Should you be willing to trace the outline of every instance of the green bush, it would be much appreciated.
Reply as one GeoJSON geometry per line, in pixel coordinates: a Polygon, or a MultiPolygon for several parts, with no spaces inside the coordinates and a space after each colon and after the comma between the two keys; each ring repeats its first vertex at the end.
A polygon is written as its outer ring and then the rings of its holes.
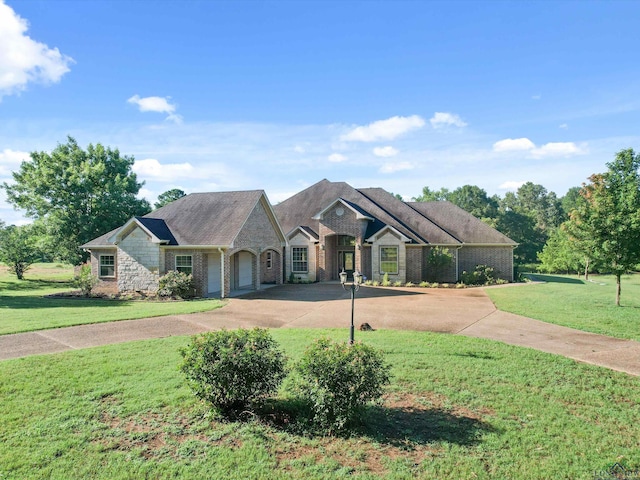
{"type": "Polygon", "coordinates": [[[419,286],[423,288],[427,288],[430,287],[430,283],[426,281],[421,281],[419,284],[419,286]]]}
{"type": "Polygon", "coordinates": [[[158,295],[162,297],[176,297],[186,299],[195,297],[195,286],[192,275],[176,271],[169,271],[159,279],[159,284],[158,295]]]}
{"type": "Polygon", "coordinates": [[[395,281],[394,283],[393,281],[393,286],[396,287],[402,287],[403,285],[404,284],[400,281],[395,281]]]}
{"type": "Polygon", "coordinates": [[[383,277],[381,284],[386,287],[391,285],[391,282],[390,282],[388,273],[385,273],[384,272],[383,277]]]}
{"type": "Polygon", "coordinates": [[[306,350],[302,358],[296,365],[295,369],[298,375],[295,383],[297,392],[310,405],[314,427],[329,433],[343,431],[353,422],[359,418],[367,403],[379,399],[383,393],[383,387],[389,383],[390,366],[384,363],[382,352],[362,343],[358,342],[352,345],[324,338],[319,339],[306,350]]]}
{"type": "Polygon", "coordinates": [[[286,358],[266,329],[255,328],[250,330],[241,329],[232,331],[223,330],[194,336],[190,344],[179,350],[184,359],[179,369],[186,375],[189,384],[195,395],[209,403],[215,411],[226,416],[234,416],[246,410],[250,410],[259,405],[264,398],[276,392],[285,375],[286,358]]]}
{"type": "Polygon", "coordinates": [[[74,278],[74,286],[80,289],[85,296],[89,297],[93,288],[99,281],[99,280],[96,276],[92,275],[91,266],[90,264],[83,264],[80,269],[79,273],[74,278]]]}
{"type": "Polygon", "coordinates": [[[463,271],[460,277],[460,282],[466,285],[491,285],[496,283],[495,273],[493,268],[486,265],[477,265],[474,271],[470,273],[465,271],[463,271]]]}

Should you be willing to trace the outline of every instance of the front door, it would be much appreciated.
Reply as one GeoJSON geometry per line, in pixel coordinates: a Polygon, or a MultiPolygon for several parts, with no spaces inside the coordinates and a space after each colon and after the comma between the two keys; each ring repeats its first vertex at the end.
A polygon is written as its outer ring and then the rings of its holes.
{"type": "Polygon", "coordinates": [[[348,275],[348,279],[352,280],[353,276],[355,261],[355,252],[351,251],[340,251],[339,254],[339,271],[345,271],[348,275]]]}

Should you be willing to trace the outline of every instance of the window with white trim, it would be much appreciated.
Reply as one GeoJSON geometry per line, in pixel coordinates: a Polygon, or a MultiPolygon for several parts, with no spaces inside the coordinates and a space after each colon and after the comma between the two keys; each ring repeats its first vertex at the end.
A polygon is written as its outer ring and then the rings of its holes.
{"type": "Polygon", "coordinates": [[[271,251],[267,251],[266,254],[266,267],[267,269],[271,269],[272,267],[272,253],[271,251]]]}
{"type": "Polygon", "coordinates": [[[308,247],[292,247],[292,272],[297,273],[308,273],[308,247]]]}
{"type": "Polygon", "coordinates": [[[193,262],[192,255],[175,255],[175,267],[177,271],[187,274],[192,274],[193,268],[193,262]]]}
{"type": "Polygon", "coordinates": [[[380,246],[380,273],[384,274],[385,273],[394,274],[398,273],[398,246],[380,246]]]}
{"type": "Polygon", "coordinates": [[[115,277],[115,255],[100,255],[99,260],[99,277],[115,277]]]}

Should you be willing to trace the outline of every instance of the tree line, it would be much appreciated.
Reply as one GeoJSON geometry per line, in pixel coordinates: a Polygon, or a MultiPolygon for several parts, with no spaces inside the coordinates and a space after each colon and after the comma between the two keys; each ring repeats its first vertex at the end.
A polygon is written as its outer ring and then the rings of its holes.
{"type": "Polygon", "coordinates": [[[606,163],[607,172],[592,174],[581,187],[573,187],[561,198],[539,185],[528,181],[515,192],[509,192],[502,198],[496,195],[489,197],[483,188],[468,184],[451,191],[445,188],[434,190],[424,186],[422,194],[414,201],[451,201],[520,244],[513,253],[516,264],[538,263],[537,268],[543,272],[584,273],[587,279],[590,271],[612,273],[616,278],[616,304],[620,305],[621,277],[625,272],[640,269],[640,154],[636,154],[633,149],[625,149],[617,153],[613,161],[606,163]]]}
{"type": "MultiPolygon", "coordinates": [[[[415,201],[450,201],[467,211],[517,242],[513,260],[519,265],[537,263],[542,271],[554,272],[601,271],[616,274],[618,286],[617,303],[620,295],[620,275],[640,265],[640,155],[630,148],[617,153],[614,160],[606,164],[607,172],[594,174],[580,187],[573,187],[561,198],[541,185],[528,182],[503,197],[489,196],[485,190],[475,185],[465,185],[451,191],[445,188],[433,190],[426,185],[415,201]]],[[[132,217],[143,215],[152,210],[148,200],[137,198],[144,182],[139,182],[133,170],[134,157],[120,154],[119,150],[97,144],[82,149],[71,136],[49,153],[34,151],[13,175],[13,182],[0,185],[5,190],[8,202],[34,220],[32,224],[23,226],[6,226],[0,220],[0,258],[20,279],[31,262],[56,260],[77,265],[87,259],[87,253],[80,249],[81,245],[123,224],[132,217]]],[[[155,209],[184,196],[185,192],[175,188],[160,195],[155,209]]]]}

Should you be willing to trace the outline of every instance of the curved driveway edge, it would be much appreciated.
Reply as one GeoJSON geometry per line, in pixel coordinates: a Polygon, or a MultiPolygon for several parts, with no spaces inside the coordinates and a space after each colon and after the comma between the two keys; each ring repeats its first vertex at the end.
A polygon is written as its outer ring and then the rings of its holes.
{"type": "MultiPolygon", "coordinates": [[[[625,340],[584,332],[498,311],[482,289],[361,288],[356,295],[355,326],[366,322],[376,329],[416,330],[458,334],[501,341],[509,344],[533,348],[635,375],[640,375],[640,342],[625,340]]],[[[250,293],[241,297],[230,299],[225,307],[208,312],[94,324],[0,336],[0,360],[131,341],[181,335],[189,335],[224,328],[249,328],[255,326],[274,328],[347,328],[350,322],[351,308],[350,295],[338,284],[314,284],[310,285],[285,285],[250,293]]]]}

